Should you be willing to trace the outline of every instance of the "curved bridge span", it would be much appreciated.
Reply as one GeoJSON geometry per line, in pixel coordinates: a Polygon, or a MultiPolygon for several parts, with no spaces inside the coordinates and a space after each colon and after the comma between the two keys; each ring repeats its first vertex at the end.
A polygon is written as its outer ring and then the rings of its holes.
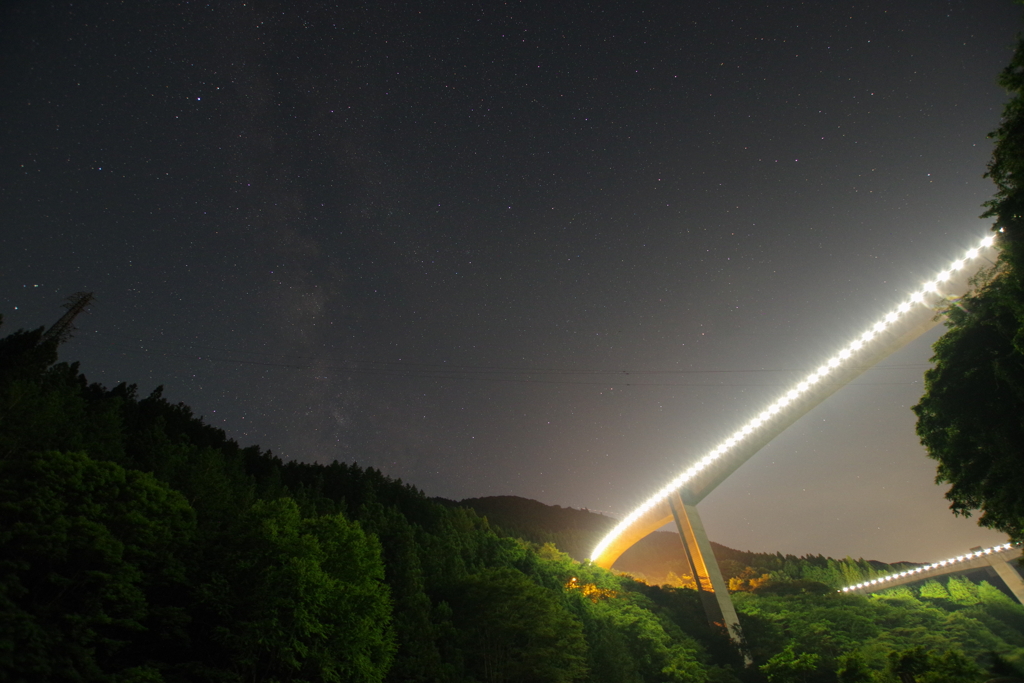
{"type": "Polygon", "coordinates": [[[873,346],[873,351],[862,354],[849,367],[832,372],[827,381],[821,381],[776,413],[771,420],[752,433],[729,452],[700,468],[684,483],[668,491],[605,543],[597,548],[590,558],[599,566],[610,568],[619,556],[644,537],[674,520],[670,503],[675,492],[684,504],[696,505],[737,469],[777,436],[807,413],[844,386],[896,351],[902,348],[935,326],[935,310],[929,308],[920,310],[911,324],[903,326],[902,331],[887,331],[883,340],[873,346]]]}
{"type": "Polygon", "coordinates": [[[621,521],[591,552],[591,560],[601,567],[610,568],[625,551],[641,539],[674,520],[710,622],[726,628],[735,642],[742,642],[738,620],[695,506],[738,468],[789,426],[851,381],[938,324],[940,310],[969,290],[969,281],[986,260],[990,263],[996,260],[995,235],[989,235],[948,266],[809,375],[658,491],[621,521]]]}

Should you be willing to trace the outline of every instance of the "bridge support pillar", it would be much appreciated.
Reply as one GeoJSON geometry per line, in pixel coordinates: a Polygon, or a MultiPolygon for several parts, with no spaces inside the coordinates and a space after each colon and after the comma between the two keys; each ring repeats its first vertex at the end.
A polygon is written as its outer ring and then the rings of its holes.
{"type": "Polygon", "coordinates": [[[993,556],[990,561],[992,567],[1020,603],[1024,605],[1024,580],[1021,576],[1007,561],[1000,557],[993,556]]]}
{"type": "MultiPolygon", "coordinates": [[[[710,624],[725,629],[734,644],[741,648],[743,638],[738,616],[730,595],[695,505],[685,503],[679,493],[675,491],[670,498],[669,502],[686,557],[697,586],[698,593],[710,624]]],[[[744,651],[744,660],[748,666],[753,662],[744,651]]]]}

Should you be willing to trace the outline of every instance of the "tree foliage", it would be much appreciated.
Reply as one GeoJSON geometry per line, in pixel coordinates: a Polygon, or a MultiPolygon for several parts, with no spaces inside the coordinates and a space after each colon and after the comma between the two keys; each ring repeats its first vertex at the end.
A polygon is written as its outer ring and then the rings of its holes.
{"type": "Polygon", "coordinates": [[[1006,532],[1016,541],[1024,541],[1024,498],[1018,494],[1024,489],[1024,436],[1024,40],[1020,41],[1009,66],[1003,72],[999,80],[1010,96],[999,128],[991,136],[996,143],[987,174],[996,184],[996,193],[983,216],[993,218],[1000,254],[996,266],[977,277],[973,291],[946,311],[948,332],[934,345],[933,368],[925,374],[925,394],[914,410],[918,417],[917,431],[930,456],[939,461],[936,483],[950,485],[947,495],[954,513],[967,515],[980,510],[979,524],[1006,532]]]}
{"type": "Polygon", "coordinates": [[[951,578],[938,589],[905,589],[876,599],[838,594],[833,589],[890,568],[858,560],[730,552],[726,566],[738,578],[737,605],[755,667],[745,668],[740,654],[720,631],[709,626],[693,589],[653,586],[573,560],[550,542],[540,546],[496,529],[471,510],[430,499],[416,488],[354,464],[285,463],[256,447],[242,447],[157,391],[143,398],[128,384],[108,389],[88,382],[74,365],[56,363],[55,348],[32,331],[0,339],[0,614],[0,680],[462,682],[530,680],[572,683],[747,683],[850,680],[896,683],[889,657],[920,646],[954,655],[928,666],[956,670],[963,681],[994,654],[1011,667],[1024,661],[1024,609],[991,586],[951,578]]]}
{"type": "Polygon", "coordinates": [[[107,676],[146,666],[161,640],[175,640],[183,614],[169,597],[185,585],[184,552],[196,526],[193,511],[181,495],[144,473],[123,468],[113,463],[93,461],[82,453],[49,451],[18,454],[0,460],[0,610],[0,665],[7,671],[20,671],[26,680],[102,680],[107,676]]]}
{"type": "Polygon", "coordinates": [[[947,313],[949,331],[934,344],[933,368],[925,374],[925,394],[913,409],[918,416],[917,431],[930,456],[938,461],[936,483],[951,485],[946,495],[955,513],[966,514],[981,510],[980,524],[1009,533],[1014,539],[1024,539],[1024,499],[1018,493],[1024,489],[1024,361],[1024,337],[1020,337],[1024,322],[1015,309],[1022,297],[1014,272],[1004,260],[997,271],[986,274],[978,288],[947,313]]]}
{"type": "Polygon", "coordinates": [[[491,569],[466,577],[452,588],[448,602],[451,606],[462,644],[468,674],[483,683],[501,683],[524,680],[555,683],[570,683],[584,679],[586,672],[586,647],[580,622],[569,612],[558,594],[552,594],[521,573],[511,569],[491,569]]]}

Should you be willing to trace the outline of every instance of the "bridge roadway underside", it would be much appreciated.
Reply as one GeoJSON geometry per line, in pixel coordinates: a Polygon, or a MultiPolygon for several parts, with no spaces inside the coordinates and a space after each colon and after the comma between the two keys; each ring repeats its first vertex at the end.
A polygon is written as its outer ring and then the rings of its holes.
{"type": "MultiPolygon", "coordinates": [[[[678,491],[686,505],[695,505],[702,500],[718,485],[783,431],[830,396],[875,365],[934,327],[939,322],[934,308],[922,307],[894,328],[881,332],[872,342],[861,349],[851,361],[839,367],[746,438],[730,452],[720,458],[691,479],[678,491]]],[[[622,553],[643,538],[674,520],[667,498],[656,504],[624,530],[593,561],[601,567],[611,568],[622,553]]]]}
{"type": "MultiPolygon", "coordinates": [[[[969,290],[971,273],[961,267],[959,274],[944,284],[942,294],[935,290],[922,301],[923,305],[911,310],[877,333],[844,361],[773,415],[765,415],[768,419],[703,469],[685,478],[676,490],[663,490],[649,508],[617,533],[592,559],[599,567],[611,568],[622,553],[643,538],[675,520],[687,559],[702,597],[709,623],[725,627],[731,639],[739,645],[743,637],[730,597],[713,554],[696,507],[713,489],[779,434],[834,393],[872,367],[935,326],[949,296],[960,296],[969,290]]],[[[996,258],[995,249],[989,248],[980,251],[979,255],[991,261],[996,258]]],[[[744,651],[745,662],[750,665],[750,654],[744,651]]]]}
{"type": "Polygon", "coordinates": [[[865,594],[879,592],[902,585],[915,583],[946,574],[965,572],[981,568],[991,567],[1021,604],[1024,604],[1024,578],[1008,563],[1024,554],[1021,548],[1015,547],[974,558],[937,567],[929,570],[890,580],[874,585],[856,589],[850,592],[865,594]]]}

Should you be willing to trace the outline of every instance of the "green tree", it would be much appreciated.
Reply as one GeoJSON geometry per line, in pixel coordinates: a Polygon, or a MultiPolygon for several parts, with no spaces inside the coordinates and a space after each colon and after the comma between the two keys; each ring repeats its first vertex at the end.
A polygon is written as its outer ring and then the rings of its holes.
{"type": "Polygon", "coordinates": [[[891,652],[885,672],[902,683],[980,683],[984,678],[984,674],[978,665],[959,651],[954,649],[947,650],[940,655],[921,646],[902,652],[891,652]]]}
{"type": "Polygon", "coordinates": [[[454,588],[449,599],[453,614],[453,621],[460,633],[467,673],[483,683],[502,683],[506,681],[526,681],[564,683],[581,680],[586,676],[586,646],[580,622],[567,610],[558,595],[535,584],[520,572],[512,569],[490,569],[467,577],[454,588]]]}
{"type": "Polygon", "coordinates": [[[929,670],[929,656],[927,650],[919,646],[903,652],[891,652],[888,658],[886,672],[896,678],[901,683],[917,683],[918,679],[929,670]]]}
{"type": "Polygon", "coordinates": [[[863,655],[857,649],[848,653],[839,659],[839,665],[837,671],[837,677],[838,683],[870,683],[874,680],[874,676],[863,655]]]}
{"type": "Polygon", "coordinates": [[[1018,494],[1024,487],[1024,414],[1024,354],[1015,340],[1023,326],[1014,309],[1021,296],[1013,274],[1005,264],[1001,272],[991,274],[974,293],[964,298],[962,308],[952,308],[947,315],[949,330],[934,344],[933,368],[925,373],[925,394],[913,409],[918,417],[917,432],[930,456],[938,461],[936,482],[951,484],[946,496],[954,513],[968,515],[975,510],[981,510],[979,524],[1006,532],[1017,540],[1024,539],[1024,498],[1018,494]]]}
{"type": "Polygon", "coordinates": [[[797,654],[794,644],[790,643],[779,653],[769,659],[765,664],[760,666],[759,670],[764,673],[770,683],[796,683],[806,680],[809,673],[817,668],[820,656],[816,654],[803,652],[797,654]]]}
{"type": "MultiPolygon", "coordinates": [[[[651,603],[646,596],[624,591],[619,597],[584,603],[589,605],[585,618],[588,623],[587,633],[592,642],[592,659],[595,668],[609,667],[602,672],[602,680],[643,681],[669,681],[677,683],[704,683],[708,678],[708,671],[701,661],[697,645],[674,625],[662,607],[651,603]]],[[[705,628],[706,618],[702,613],[696,616],[699,629],[705,628]]],[[[733,651],[731,659],[737,657],[733,651]]]]}
{"type": "Polygon", "coordinates": [[[25,453],[0,459],[0,614],[0,669],[12,680],[102,681],[156,671],[160,649],[182,647],[185,615],[173,599],[184,587],[185,574],[181,557],[194,530],[194,513],[183,497],[149,475],[106,462],[95,462],[83,454],[54,452],[25,453]]]}
{"type": "Polygon", "coordinates": [[[207,635],[217,648],[201,659],[248,681],[288,680],[379,683],[390,668],[394,650],[389,592],[385,584],[379,542],[339,514],[303,520],[293,499],[257,501],[206,560],[207,581],[198,590],[205,610],[207,635]]]}
{"type": "Polygon", "coordinates": [[[919,593],[920,597],[935,600],[951,600],[951,596],[945,586],[935,579],[931,579],[921,586],[919,593]]]}
{"type": "Polygon", "coordinates": [[[947,310],[947,332],[934,346],[933,368],[925,374],[925,394],[914,410],[918,417],[917,432],[930,456],[938,461],[936,483],[951,484],[946,496],[954,513],[967,515],[980,510],[979,524],[1006,532],[1015,540],[1024,541],[1024,498],[1018,494],[1024,487],[1024,427],[1024,43],[1022,39],[1009,66],[1003,72],[999,81],[1010,95],[999,129],[991,135],[997,143],[987,172],[998,188],[984,216],[994,218],[1001,253],[996,267],[982,277],[971,294],[947,310]]]}
{"type": "Polygon", "coordinates": [[[950,576],[946,587],[953,602],[962,605],[973,605],[980,602],[978,587],[974,583],[967,579],[953,575],[950,576]]]}

